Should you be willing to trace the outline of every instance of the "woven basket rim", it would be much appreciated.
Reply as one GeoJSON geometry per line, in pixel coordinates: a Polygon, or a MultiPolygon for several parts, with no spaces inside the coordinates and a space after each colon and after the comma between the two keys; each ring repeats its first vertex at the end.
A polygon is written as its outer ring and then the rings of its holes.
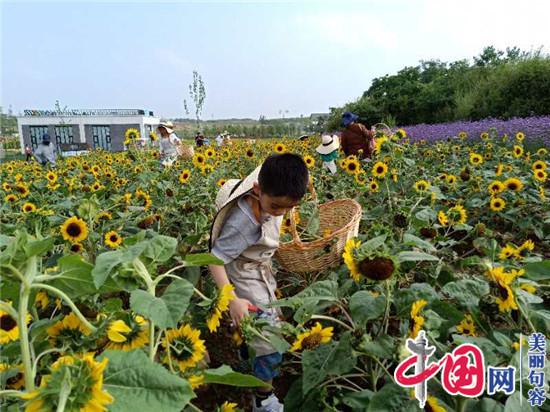
{"type": "Polygon", "coordinates": [[[353,205],[355,212],[353,217],[350,221],[340,228],[333,232],[328,237],[308,242],[302,242],[302,246],[297,244],[294,239],[288,242],[282,243],[279,246],[278,251],[303,250],[318,249],[326,244],[331,242],[334,238],[338,237],[342,234],[348,233],[355,223],[357,218],[361,216],[362,209],[359,203],[353,199],[349,198],[344,199],[338,199],[323,204],[319,206],[319,209],[332,208],[341,204],[348,204],[353,205]]]}

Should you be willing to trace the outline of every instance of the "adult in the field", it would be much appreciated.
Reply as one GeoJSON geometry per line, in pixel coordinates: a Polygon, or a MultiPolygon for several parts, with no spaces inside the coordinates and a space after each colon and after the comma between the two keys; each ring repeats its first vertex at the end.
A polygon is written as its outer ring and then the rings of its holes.
{"type": "Polygon", "coordinates": [[[42,136],[42,142],[38,146],[34,153],[35,158],[43,167],[49,164],[53,167],[57,166],[56,165],[56,157],[55,148],[48,133],[42,136]]]}
{"type": "Polygon", "coordinates": [[[165,166],[170,166],[176,159],[178,155],[177,146],[181,144],[181,141],[174,131],[174,127],[173,123],[168,121],[169,122],[161,122],[157,129],[161,136],[159,144],[160,148],[160,159],[161,163],[165,166]]]}
{"type": "Polygon", "coordinates": [[[361,159],[366,158],[370,158],[374,149],[374,135],[372,131],[368,130],[366,126],[358,122],[358,116],[351,112],[345,112],[342,116],[342,125],[344,128],[341,135],[340,144],[346,156],[355,155],[361,159]]]}

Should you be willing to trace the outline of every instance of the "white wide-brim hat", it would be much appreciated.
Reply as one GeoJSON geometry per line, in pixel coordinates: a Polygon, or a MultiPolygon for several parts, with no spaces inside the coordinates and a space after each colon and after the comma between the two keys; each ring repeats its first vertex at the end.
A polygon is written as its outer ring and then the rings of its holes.
{"type": "Polygon", "coordinates": [[[334,135],[323,135],[322,138],[322,142],[316,149],[317,152],[321,154],[329,154],[336,150],[338,150],[340,146],[338,136],[334,135]]]}
{"type": "Polygon", "coordinates": [[[215,240],[219,237],[227,214],[236,203],[240,197],[252,190],[254,183],[258,181],[259,173],[261,168],[261,164],[251,173],[242,180],[236,179],[230,179],[221,187],[216,197],[215,204],[216,208],[218,211],[214,218],[210,232],[209,246],[211,250],[215,240]]]}
{"type": "Polygon", "coordinates": [[[164,122],[160,122],[157,128],[163,128],[170,134],[174,132],[174,125],[171,121],[168,121],[164,122]]]}

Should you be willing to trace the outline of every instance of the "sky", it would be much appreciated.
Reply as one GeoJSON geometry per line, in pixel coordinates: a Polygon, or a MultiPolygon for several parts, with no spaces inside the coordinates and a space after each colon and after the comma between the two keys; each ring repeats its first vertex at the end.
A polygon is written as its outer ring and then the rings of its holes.
{"type": "Polygon", "coordinates": [[[145,108],[164,118],[186,117],[183,100],[190,100],[188,89],[194,69],[202,76],[206,89],[206,98],[201,118],[205,120],[227,118],[291,117],[322,112],[356,99],[369,87],[373,78],[394,73],[406,66],[415,66],[422,60],[436,59],[449,62],[479,55],[485,46],[492,45],[500,49],[517,46],[525,50],[541,47],[550,53],[550,1],[465,0],[281,1],[127,1],[117,2],[0,0],[1,72],[0,103],[6,110],[10,105],[16,114],[24,109],[53,109],[56,100],[69,108],[145,108]]]}

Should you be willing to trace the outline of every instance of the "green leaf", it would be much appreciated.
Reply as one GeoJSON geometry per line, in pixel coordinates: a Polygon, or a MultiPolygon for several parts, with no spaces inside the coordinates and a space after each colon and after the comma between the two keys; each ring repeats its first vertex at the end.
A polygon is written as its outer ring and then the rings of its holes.
{"type": "Polygon", "coordinates": [[[39,256],[52,249],[54,242],[54,238],[50,237],[42,240],[36,240],[28,242],[24,246],[25,253],[27,257],[35,256],[39,256]]]}
{"type": "Polygon", "coordinates": [[[107,279],[118,265],[128,262],[132,262],[136,258],[148,247],[148,241],[143,241],[131,246],[125,250],[122,249],[103,253],[96,258],[95,266],[92,271],[92,275],[94,279],[94,283],[98,289],[107,279]]]}
{"type": "Polygon", "coordinates": [[[347,393],[343,396],[342,401],[344,404],[352,408],[353,411],[365,411],[368,407],[370,400],[375,393],[370,390],[366,389],[359,392],[355,392],[347,393]]]}
{"type": "Polygon", "coordinates": [[[161,235],[157,235],[152,239],[147,242],[147,246],[143,252],[143,256],[148,258],[155,262],[164,262],[173,256],[176,250],[177,244],[177,239],[170,237],[161,235]]]}
{"type": "Polygon", "coordinates": [[[476,402],[469,402],[466,408],[466,412],[504,412],[504,406],[498,402],[493,399],[487,398],[483,398],[476,402]]]}
{"type": "Polygon", "coordinates": [[[361,250],[364,250],[368,252],[373,252],[385,243],[387,236],[388,235],[384,234],[371,239],[370,239],[364,243],[360,246],[361,250]]]}
{"type": "Polygon", "coordinates": [[[490,292],[489,284],[485,281],[474,278],[469,279],[462,279],[454,282],[450,282],[443,286],[442,292],[459,302],[462,305],[466,307],[471,308],[478,306],[480,298],[486,295],[490,292]]]}
{"type": "Polygon", "coordinates": [[[110,360],[105,371],[103,387],[114,397],[114,402],[109,405],[109,410],[113,412],[142,411],[169,411],[180,412],[195,396],[189,383],[185,380],[171,373],[162,366],[151,361],[143,351],[138,350],[128,352],[120,351],[105,351],[99,359],[106,357],[110,360]]]}
{"type": "Polygon", "coordinates": [[[251,375],[244,374],[233,371],[229,366],[224,365],[216,369],[208,369],[203,372],[205,383],[210,383],[227,385],[239,387],[268,387],[270,386],[263,381],[251,375]]]}
{"type": "Polygon", "coordinates": [[[415,246],[430,252],[436,252],[437,250],[431,243],[416,236],[408,233],[405,233],[403,237],[403,243],[408,246],[415,246]]]}
{"type": "Polygon", "coordinates": [[[526,398],[522,396],[521,392],[516,392],[509,396],[505,404],[504,412],[515,412],[519,411],[526,412],[535,412],[540,409],[531,406],[526,398]]]}
{"type": "Polygon", "coordinates": [[[391,383],[385,385],[382,389],[374,394],[370,400],[368,407],[365,411],[370,412],[397,412],[403,410],[405,405],[412,402],[408,393],[408,389],[400,387],[396,384],[391,383]]]}
{"type": "Polygon", "coordinates": [[[76,298],[82,296],[98,293],[91,274],[92,273],[93,265],[85,261],[79,255],[67,255],[62,257],[57,261],[61,272],[60,277],[56,279],[52,282],[52,286],[56,287],[68,294],[72,298],[76,298]]]}
{"type": "Polygon", "coordinates": [[[378,336],[373,340],[366,340],[369,339],[368,335],[365,335],[361,344],[361,348],[368,354],[376,358],[388,359],[392,359],[395,352],[395,344],[394,339],[390,336],[385,334],[378,336]]]}
{"type": "Polygon", "coordinates": [[[349,305],[352,317],[355,322],[361,325],[363,325],[370,320],[378,318],[384,314],[386,303],[386,298],[382,295],[374,297],[369,291],[358,291],[351,296],[349,305]]]}
{"type": "Polygon", "coordinates": [[[314,350],[310,351],[304,351],[302,356],[303,376],[303,393],[306,394],[312,389],[322,382],[328,375],[337,375],[345,373],[352,369],[356,363],[356,359],[353,354],[350,340],[352,336],[347,332],[341,336],[340,342],[331,342],[320,346],[314,350]]]}
{"type": "Polygon", "coordinates": [[[543,261],[534,263],[530,263],[524,266],[525,272],[525,277],[532,280],[537,281],[547,280],[550,279],[550,260],[545,260],[543,261]]]}
{"type": "Polygon", "coordinates": [[[191,254],[184,257],[183,263],[187,266],[196,266],[219,265],[223,265],[223,261],[208,253],[200,253],[196,254],[191,254]]]}
{"type": "Polygon", "coordinates": [[[439,300],[440,298],[437,292],[433,288],[433,287],[426,283],[413,283],[409,288],[396,290],[395,301],[398,315],[408,317],[409,315],[412,303],[417,300],[424,299],[429,303],[435,300],[439,300]]]}
{"type": "Polygon", "coordinates": [[[407,262],[412,261],[439,261],[439,258],[435,256],[423,252],[415,251],[401,251],[397,256],[399,263],[407,262]]]}
{"type": "Polygon", "coordinates": [[[14,240],[14,238],[12,237],[1,234],[0,235],[0,248],[10,245],[14,240]]]}
{"type": "Polygon", "coordinates": [[[160,329],[176,327],[178,322],[183,316],[189,304],[190,299],[193,293],[193,286],[187,281],[183,279],[179,279],[171,282],[161,297],[156,297],[145,291],[139,289],[132,291],[130,298],[130,307],[137,313],[154,322],[160,329]]]}
{"type": "Polygon", "coordinates": [[[437,214],[436,213],[433,209],[429,208],[424,208],[415,214],[415,217],[419,220],[427,223],[437,218],[437,214]]]}

